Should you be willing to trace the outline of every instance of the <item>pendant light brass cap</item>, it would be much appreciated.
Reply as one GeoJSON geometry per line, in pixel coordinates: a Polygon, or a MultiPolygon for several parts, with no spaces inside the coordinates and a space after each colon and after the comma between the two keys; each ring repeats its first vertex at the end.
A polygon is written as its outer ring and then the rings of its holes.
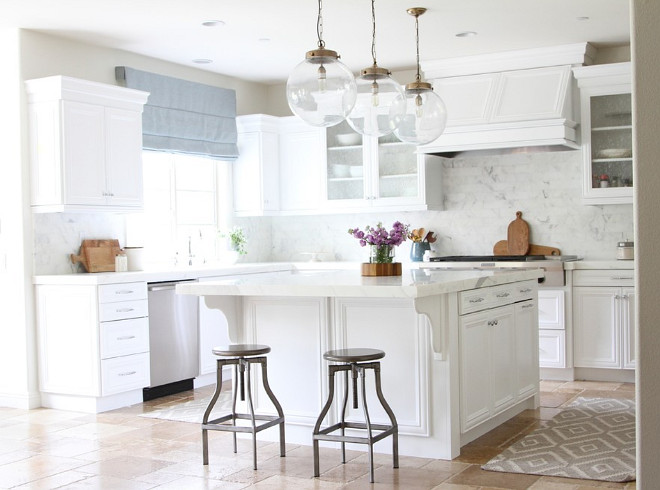
{"type": "Polygon", "coordinates": [[[422,7],[417,7],[413,8],[409,8],[407,9],[407,13],[413,16],[417,17],[424,14],[425,13],[427,9],[422,7]]]}
{"type": "Polygon", "coordinates": [[[432,91],[433,89],[432,84],[425,82],[419,81],[415,81],[405,85],[405,92],[408,94],[412,93],[413,94],[417,94],[425,92],[432,91]]]}
{"type": "Polygon", "coordinates": [[[317,48],[306,53],[306,58],[309,62],[314,63],[325,63],[331,60],[338,60],[341,56],[335,51],[323,48],[317,48]]]}
{"type": "Polygon", "coordinates": [[[360,71],[360,75],[362,78],[370,80],[376,80],[385,78],[391,76],[391,71],[385,68],[378,67],[377,65],[373,65],[360,71]]]}

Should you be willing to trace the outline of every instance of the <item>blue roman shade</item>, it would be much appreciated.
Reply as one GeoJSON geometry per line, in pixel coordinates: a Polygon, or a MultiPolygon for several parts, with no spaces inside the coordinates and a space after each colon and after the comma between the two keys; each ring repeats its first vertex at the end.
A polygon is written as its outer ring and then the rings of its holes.
{"type": "Polygon", "coordinates": [[[143,114],[143,149],[189,154],[224,160],[235,160],[238,156],[236,118],[236,95],[234,90],[221,88],[142,71],[127,67],[117,66],[115,70],[116,79],[123,85],[129,88],[150,92],[143,114]]]}

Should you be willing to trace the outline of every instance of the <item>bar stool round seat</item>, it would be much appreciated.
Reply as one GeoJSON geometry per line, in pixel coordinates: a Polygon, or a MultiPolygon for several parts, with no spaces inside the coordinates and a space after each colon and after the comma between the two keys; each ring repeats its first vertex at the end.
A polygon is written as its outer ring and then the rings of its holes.
{"type": "Polygon", "coordinates": [[[256,434],[265,429],[279,425],[280,439],[280,456],[285,457],[285,421],[282,408],[269,386],[267,374],[267,359],[265,355],[271,351],[270,346],[259,344],[233,344],[225,346],[213,347],[212,352],[217,358],[217,375],[215,391],[204,413],[202,423],[203,464],[208,466],[208,430],[233,432],[233,453],[237,453],[237,446],[236,433],[241,432],[252,434],[253,468],[257,471],[257,457],[256,434]],[[260,364],[263,389],[275,408],[277,415],[255,414],[252,397],[251,374],[251,364],[260,364]],[[234,365],[234,377],[231,412],[209,421],[212,411],[219,397],[222,387],[222,373],[224,365],[234,365]],[[239,392],[241,401],[247,400],[247,407],[248,413],[237,413],[236,405],[239,392]],[[237,425],[237,420],[244,420],[250,422],[246,425],[237,425]]]}
{"type": "Polygon", "coordinates": [[[392,442],[393,468],[399,468],[398,451],[398,425],[394,414],[385,399],[381,389],[380,366],[379,360],[385,357],[385,351],[369,348],[349,348],[328,351],[323,354],[324,359],[335,363],[328,366],[329,385],[328,390],[328,398],[318,418],[313,431],[313,449],[314,477],[320,477],[319,441],[341,442],[342,463],[346,463],[345,448],[346,443],[366,444],[368,448],[370,482],[374,483],[373,444],[391,435],[392,442]],[[373,371],[375,379],[375,386],[376,396],[389,419],[389,424],[372,423],[367,407],[365,376],[367,370],[373,371]],[[344,372],[344,390],[340,421],[325,428],[320,428],[333,403],[335,390],[335,373],[344,372]],[[358,409],[358,398],[361,398],[364,422],[354,422],[346,421],[347,404],[349,397],[349,386],[352,386],[353,392],[352,403],[354,409],[358,409]],[[360,380],[360,388],[358,397],[358,376],[360,380]],[[348,434],[345,429],[351,429],[348,434]]]}
{"type": "Polygon", "coordinates": [[[381,350],[366,348],[350,348],[348,349],[343,349],[327,351],[322,355],[325,360],[338,362],[349,363],[364,362],[377,360],[385,357],[385,352],[381,350]]]}
{"type": "Polygon", "coordinates": [[[213,354],[220,357],[248,357],[268,354],[271,350],[270,346],[259,344],[232,344],[227,346],[214,347],[212,350],[213,354]]]}

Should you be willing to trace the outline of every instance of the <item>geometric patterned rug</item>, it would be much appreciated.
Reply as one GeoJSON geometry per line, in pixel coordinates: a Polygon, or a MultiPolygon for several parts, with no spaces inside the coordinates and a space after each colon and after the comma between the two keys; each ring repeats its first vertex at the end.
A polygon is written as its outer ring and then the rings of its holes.
{"type": "MultiPolygon", "coordinates": [[[[201,423],[205,411],[212,396],[193,400],[139,414],[142,417],[180,421],[184,422],[201,423]]],[[[232,396],[231,388],[222,391],[214,407],[209,420],[211,420],[227,413],[231,410],[232,396]]]]}
{"type": "Polygon", "coordinates": [[[631,400],[602,398],[586,398],[580,397],[550,420],[541,422],[541,427],[515,443],[484,465],[481,469],[494,471],[618,482],[635,481],[635,402],[631,400]]]}

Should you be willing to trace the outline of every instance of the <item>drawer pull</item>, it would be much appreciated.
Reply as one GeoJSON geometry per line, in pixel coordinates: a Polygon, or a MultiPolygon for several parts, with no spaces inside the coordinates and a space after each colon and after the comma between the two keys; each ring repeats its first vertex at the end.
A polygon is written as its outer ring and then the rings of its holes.
{"type": "Polygon", "coordinates": [[[479,303],[483,301],[484,301],[485,298],[481,297],[477,298],[475,298],[469,299],[469,303],[479,303]]]}
{"type": "Polygon", "coordinates": [[[125,336],[118,337],[115,339],[120,341],[123,340],[129,340],[134,339],[137,337],[133,335],[129,335],[125,336]]]}
{"type": "Polygon", "coordinates": [[[136,374],[136,371],[128,371],[130,372],[118,373],[118,376],[128,376],[136,374]]]}
{"type": "Polygon", "coordinates": [[[489,326],[494,326],[498,325],[498,320],[490,320],[492,321],[488,321],[487,324],[489,326]]]}
{"type": "Polygon", "coordinates": [[[131,294],[135,292],[132,290],[119,290],[114,292],[116,293],[115,294],[120,295],[127,294],[131,294]]]}
{"type": "Polygon", "coordinates": [[[118,313],[122,313],[134,311],[134,308],[119,308],[115,310],[118,313]]]}
{"type": "Polygon", "coordinates": [[[531,303],[527,304],[526,304],[522,306],[523,309],[528,308],[533,308],[534,305],[531,303]]]}
{"type": "Polygon", "coordinates": [[[525,288],[527,289],[522,289],[518,291],[521,293],[528,293],[532,291],[532,289],[530,288],[525,288]]]}
{"type": "Polygon", "coordinates": [[[614,280],[634,280],[634,277],[624,276],[613,276],[609,279],[614,280]]]}
{"type": "Polygon", "coordinates": [[[510,294],[509,292],[505,292],[496,295],[497,298],[506,298],[511,295],[510,294]]]}

